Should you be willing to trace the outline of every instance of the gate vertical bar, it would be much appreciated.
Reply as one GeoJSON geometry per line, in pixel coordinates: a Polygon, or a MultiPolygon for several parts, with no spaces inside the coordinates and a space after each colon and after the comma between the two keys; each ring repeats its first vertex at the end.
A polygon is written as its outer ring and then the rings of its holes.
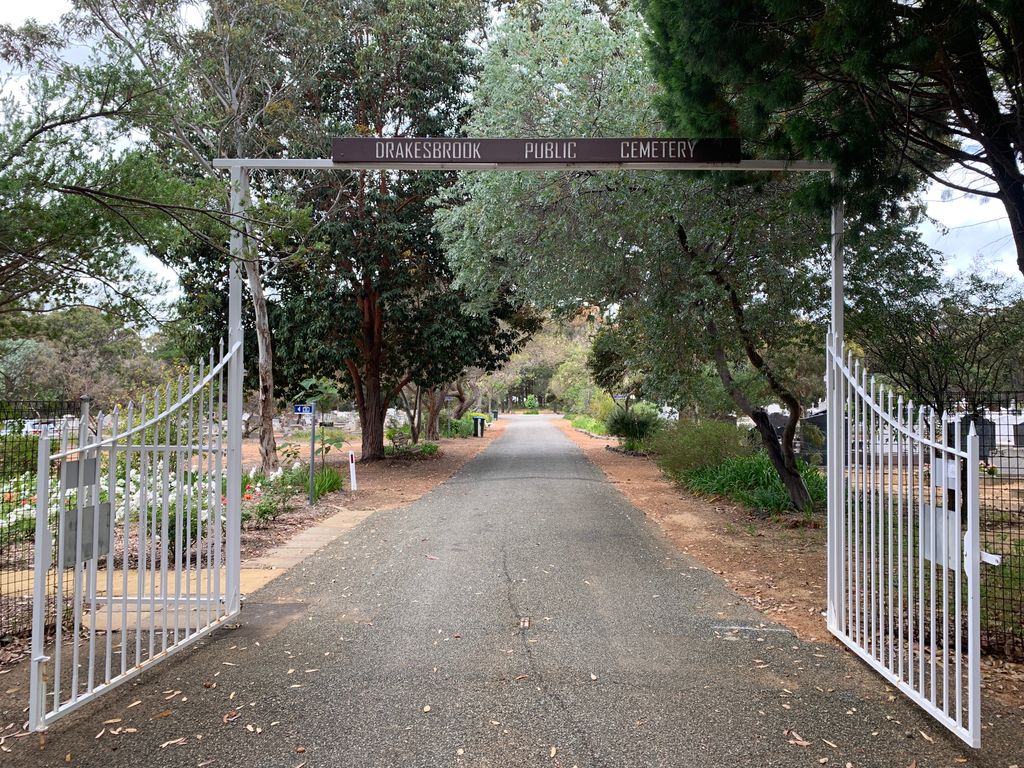
{"type": "Polygon", "coordinates": [[[843,582],[844,553],[846,546],[844,534],[845,472],[846,394],[845,377],[838,375],[836,360],[841,361],[844,350],[844,263],[843,243],[845,226],[844,202],[836,187],[837,177],[834,171],[831,175],[834,198],[831,219],[831,303],[830,344],[826,344],[827,350],[827,389],[828,431],[827,440],[828,466],[827,489],[828,499],[827,540],[828,576],[826,622],[833,630],[841,628],[847,617],[842,616],[843,595],[846,588],[843,582]]]}
{"type": "MultiPolygon", "coordinates": [[[[44,648],[47,590],[47,575],[51,566],[51,552],[52,544],[49,519],[50,428],[44,426],[38,442],[37,465],[35,547],[30,679],[29,730],[34,731],[40,729],[46,706],[46,686],[43,666],[49,659],[43,652],[44,648]]],[[[57,621],[61,620],[58,606],[57,621]]],[[[58,579],[63,577],[58,572],[58,579]]]]}
{"type": "Polygon", "coordinates": [[[229,351],[233,351],[228,369],[228,387],[227,505],[225,547],[226,571],[225,595],[227,616],[236,613],[240,606],[240,526],[242,493],[241,482],[242,474],[241,463],[243,363],[241,346],[242,338],[242,290],[241,271],[246,254],[245,222],[243,218],[247,211],[249,202],[249,170],[233,166],[231,170],[231,186],[230,197],[231,219],[229,285],[229,351]]]}
{"type": "Polygon", "coordinates": [[[980,746],[981,725],[980,614],[980,562],[981,556],[980,539],[979,460],[979,438],[972,420],[967,442],[967,457],[968,529],[965,542],[965,568],[967,572],[968,586],[968,727],[970,745],[976,748],[980,746]]]}

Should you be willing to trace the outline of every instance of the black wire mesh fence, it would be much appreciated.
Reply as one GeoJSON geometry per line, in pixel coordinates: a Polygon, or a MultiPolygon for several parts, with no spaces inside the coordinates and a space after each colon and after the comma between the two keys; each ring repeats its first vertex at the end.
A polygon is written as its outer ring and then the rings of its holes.
{"type": "MultiPolygon", "coordinates": [[[[37,503],[36,489],[39,436],[45,426],[54,432],[56,426],[69,420],[77,423],[81,408],[79,402],[59,401],[0,401],[0,639],[28,635],[31,631],[35,527],[37,503]]],[[[55,617],[49,616],[48,623],[55,617]]]]}
{"type": "Polygon", "coordinates": [[[1024,660],[1024,392],[1002,392],[989,397],[975,420],[982,460],[980,490],[981,542],[983,550],[1001,557],[1000,565],[983,564],[981,570],[981,616],[982,646],[985,651],[1017,660],[1024,660]]]}

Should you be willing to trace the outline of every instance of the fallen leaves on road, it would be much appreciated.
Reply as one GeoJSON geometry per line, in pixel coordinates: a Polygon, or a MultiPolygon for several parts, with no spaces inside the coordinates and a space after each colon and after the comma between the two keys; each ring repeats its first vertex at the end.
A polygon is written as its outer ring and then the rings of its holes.
{"type": "Polygon", "coordinates": [[[179,738],[167,741],[161,744],[159,748],[163,749],[169,746],[175,746],[180,745],[186,743],[186,738],[180,736],[179,738]]]}
{"type": "Polygon", "coordinates": [[[792,729],[786,729],[783,735],[790,737],[788,743],[794,745],[805,747],[810,746],[811,742],[808,741],[801,737],[799,733],[792,729]]]}
{"type": "Polygon", "coordinates": [[[172,709],[166,709],[154,715],[152,719],[159,719],[169,717],[172,713],[172,709]]]}
{"type": "Polygon", "coordinates": [[[919,730],[919,732],[924,739],[930,743],[934,743],[934,739],[925,732],[923,730],[919,730]]]}
{"type": "Polygon", "coordinates": [[[222,717],[223,724],[226,724],[235,720],[240,716],[238,710],[231,710],[222,717]]]}

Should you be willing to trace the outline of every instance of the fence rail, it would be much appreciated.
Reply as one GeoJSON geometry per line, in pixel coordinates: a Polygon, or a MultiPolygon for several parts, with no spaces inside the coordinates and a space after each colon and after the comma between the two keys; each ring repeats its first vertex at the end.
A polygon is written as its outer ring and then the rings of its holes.
{"type": "Polygon", "coordinates": [[[241,341],[226,350],[213,353],[186,377],[157,390],[151,398],[108,413],[84,414],[76,426],[68,422],[43,431],[38,446],[29,727],[36,730],[205,635],[238,610],[238,550],[228,544],[239,517],[229,500],[240,495],[240,472],[231,470],[226,429],[229,367],[240,362],[241,341]],[[49,634],[48,608],[51,604],[57,618],[49,634]]]}

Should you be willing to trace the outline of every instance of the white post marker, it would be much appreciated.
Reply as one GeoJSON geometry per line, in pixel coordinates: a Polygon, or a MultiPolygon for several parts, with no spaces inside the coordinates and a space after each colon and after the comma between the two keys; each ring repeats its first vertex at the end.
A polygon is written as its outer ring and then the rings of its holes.
{"type": "Polygon", "coordinates": [[[350,490],[353,491],[357,490],[356,471],[356,466],[354,452],[350,451],[349,454],[350,480],[350,490]]]}

